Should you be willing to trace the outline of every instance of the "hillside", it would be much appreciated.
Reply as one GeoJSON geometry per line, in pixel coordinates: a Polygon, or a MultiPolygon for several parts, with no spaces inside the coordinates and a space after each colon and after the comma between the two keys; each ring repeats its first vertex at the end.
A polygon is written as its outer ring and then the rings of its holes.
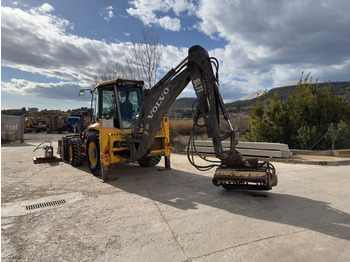
{"type": "Polygon", "coordinates": [[[177,109],[192,108],[193,103],[198,99],[196,98],[179,98],[175,100],[171,107],[171,109],[177,109]]]}
{"type": "MultiPolygon", "coordinates": [[[[173,104],[170,109],[171,114],[172,118],[174,114],[179,118],[184,117],[189,117],[190,119],[192,113],[189,109],[192,108],[193,103],[198,99],[194,98],[177,98],[173,104]],[[183,110],[187,109],[189,110],[183,110]]],[[[242,112],[248,113],[251,107],[255,105],[256,101],[256,98],[251,98],[253,99],[235,101],[231,103],[227,103],[226,106],[229,112],[234,113],[244,113],[242,112]]],[[[289,85],[291,86],[286,86],[270,89],[267,93],[267,98],[272,99],[275,91],[277,91],[282,101],[287,101],[288,95],[296,89],[297,85],[289,85]]],[[[330,82],[332,84],[333,90],[336,95],[345,95],[347,87],[350,87],[350,80],[345,82],[330,82]]],[[[324,83],[318,83],[319,87],[322,88],[329,83],[328,81],[324,83]]],[[[262,97],[262,101],[264,101],[266,97],[262,97]]]]}
{"type": "MultiPolygon", "coordinates": [[[[267,93],[267,98],[268,98],[272,99],[275,92],[276,91],[277,91],[279,96],[282,101],[285,101],[288,97],[288,95],[296,89],[297,85],[290,85],[292,86],[287,86],[274,88],[269,90],[267,93]]],[[[346,91],[347,88],[350,87],[350,81],[346,81],[348,82],[330,82],[333,88],[335,95],[345,95],[346,91]]],[[[241,100],[235,101],[231,103],[226,104],[227,107],[232,108],[250,107],[254,105],[256,101],[256,97],[252,99],[246,100],[241,100]]],[[[326,86],[329,82],[324,82],[326,83],[320,83],[318,84],[320,88],[322,88],[326,86]]],[[[266,98],[262,98],[263,101],[266,98]]]]}

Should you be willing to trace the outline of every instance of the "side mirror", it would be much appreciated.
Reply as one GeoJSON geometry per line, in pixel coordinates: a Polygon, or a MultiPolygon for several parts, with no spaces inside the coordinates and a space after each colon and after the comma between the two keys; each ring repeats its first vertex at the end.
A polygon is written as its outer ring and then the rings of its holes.
{"type": "Polygon", "coordinates": [[[79,92],[79,96],[80,98],[84,98],[85,96],[85,91],[84,90],[80,90],[79,92]]]}

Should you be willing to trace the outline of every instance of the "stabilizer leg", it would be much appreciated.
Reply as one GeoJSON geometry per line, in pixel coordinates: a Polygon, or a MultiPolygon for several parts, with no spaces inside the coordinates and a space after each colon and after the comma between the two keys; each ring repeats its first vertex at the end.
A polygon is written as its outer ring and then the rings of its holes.
{"type": "Polygon", "coordinates": [[[158,168],[158,172],[159,171],[171,170],[171,167],[170,156],[164,156],[165,167],[163,168],[158,168]]]}

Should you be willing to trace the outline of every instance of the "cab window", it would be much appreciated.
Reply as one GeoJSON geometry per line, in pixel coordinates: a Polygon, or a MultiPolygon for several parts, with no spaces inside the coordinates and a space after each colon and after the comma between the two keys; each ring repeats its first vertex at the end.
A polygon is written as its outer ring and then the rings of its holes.
{"type": "Polygon", "coordinates": [[[131,128],[136,124],[139,117],[139,115],[142,103],[142,90],[141,88],[129,87],[118,87],[118,97],[120,105],[120,109],[121,113],[122,121],[123,128],[131,128]]]}

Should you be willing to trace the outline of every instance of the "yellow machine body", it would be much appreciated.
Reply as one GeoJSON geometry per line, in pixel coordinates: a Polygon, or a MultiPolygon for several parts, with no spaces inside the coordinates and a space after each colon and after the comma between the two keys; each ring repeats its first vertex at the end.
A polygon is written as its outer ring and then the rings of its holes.
{"type": "MultiPolygon", "coordinates": [[[[92,125],[88,128],[89,132],[99,132],[100,157],[100,161],[102,168],[108,166],[117,164],[121,162],[128,162],[127,157],[128,153],[130,150],[126,143],[127,141],[126,136],[131,135],[133,129],[127,129],[122,130],[117,128],[111,127],[109,121],[113,120],[100,119],[99,122],[92,125]]],[[[155,138],[150,155],[170,156],[170,150],[171,149],[170,140],[169,117],[164,117],[161,122],[161,126],[155,138]]]]}

